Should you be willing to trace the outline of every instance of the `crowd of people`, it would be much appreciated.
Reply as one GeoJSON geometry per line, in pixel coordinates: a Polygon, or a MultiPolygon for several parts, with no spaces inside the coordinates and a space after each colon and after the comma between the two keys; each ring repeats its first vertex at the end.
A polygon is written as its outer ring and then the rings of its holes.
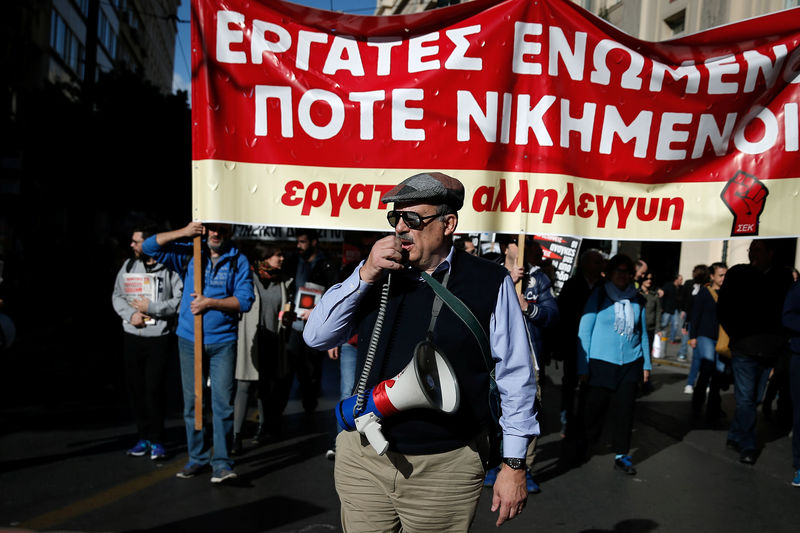
{"type": "Polygon", "coordinates": [[[610,420],[614,468],[629,476],[638,473],[630,452],[636,398],[647,386],[654,361],[663,358],[668,344],[677,345],[677,360],[692,360],[684,392],[690,394],[693,413],[716,421],[725,416],[720,393],[733,385],[735,406],[726,443],[746,464],[756,463],[759,448],[755,431],[757,406],[788,427],[793,425],[793,484],[800,487],[800,290],[789,271],[776,264],[772,240],[754,240],[750,246],[750,263],[728,268],[723,262],[696,266],[688,282],[679,275],[657,281],[645,261],[592,248],[581,251],[577,272],[554,294],[554,272],[534,239],[519,243],[516,235],[498,235],[499,249],[483,255],[469,238],[455,238],[464,192],[460,181],[440,173],[424,173],[409,178],[383,196],[393,234],[364,238],[360,257],[341,266],[325,253],[314,230],[296,230],[293,254],[269,242],[237,247],[230,225],[193,222],[175,231],[157,232],[151,225],[134,228],[131,239],[132,257],[121,266],[111,300],[123,323],[126,379],[139,440],[126,453],[164,460],[164,375],[173,331],[177,336],[188,459],[177,477],[190,478],[210,469],[212,484],[235,480],[234,458],[245,451],[246,438],[255,446],[280,437],[282,418],[295,378],[305,412],[317,409],[324,356],[340,362],[340,400],[365,391],[401,373],[416,352],[430,349],[449,361],[460,387],[460,403],[454,416],[423,408],[399,412],[381,421],[389,452],[376,453],[358,431],[341,431],[326,455],[333,460],[345,531],[390,530],[399,523],[412,527],[434,507],[443,531],[464,531],[471,523],[481,486],[492,486],[499,524],[522,513],[528,494],[541,491],[533,476],[545,366],[552,357],[562,362],[560,430],[568,466],[586,462],[601,437],[605,419],[610,420]],[[211,424],[197,424],[197,386],[203,386],[211,414],[211,424]],[[256,400],[259,428],[245,436],[249,406],[256,400]],[[195,366],[195,336],[201,336],[202,367],[195,366]],[[191,240],[199,236],[203,241],[197,266],[191,240]],[[422,487],[434,497],[422,500],[412,495],[422,487]]]}

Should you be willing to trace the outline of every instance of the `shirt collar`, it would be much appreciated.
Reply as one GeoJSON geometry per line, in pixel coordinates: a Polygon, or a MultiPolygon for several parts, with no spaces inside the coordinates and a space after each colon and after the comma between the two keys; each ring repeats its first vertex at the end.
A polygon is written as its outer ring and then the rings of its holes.
{"type": "MultiPolygon", "coordinates": [[[[434,269],[434,274],[445,271],[445,270],[449,270],[452,264],[455,251],[455,249],[452,245],[448,254],[444,260],[434,269]]],[[[411,276],[415,277],[415,279],[422,280],[421,272],[416,269],[411,268],[406,271],[411,276]]]]}

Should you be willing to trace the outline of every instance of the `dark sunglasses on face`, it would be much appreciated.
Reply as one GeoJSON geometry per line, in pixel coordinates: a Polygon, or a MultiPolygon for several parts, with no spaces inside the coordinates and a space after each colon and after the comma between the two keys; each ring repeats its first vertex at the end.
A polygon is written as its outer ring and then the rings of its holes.
{"type": "Polygon", "coordinates": [[[208,224],[204,227],[210,232],[214,232],[220,234],[229,234],[231,230],[229,226],[224,225],[212,224],[208,224]]]}
{"type": "Polygon", "coordinates": [[[426,220],[441,216],[437,213],[432,215],[422,216],[415,212],[411,211],[400,211],[392,210],[387,213],[387,219],[391,227],[395,228],[402,217],[404,222],[410,229],[414,230],[418,229],[424,225],[423,222],[426,220]]]}

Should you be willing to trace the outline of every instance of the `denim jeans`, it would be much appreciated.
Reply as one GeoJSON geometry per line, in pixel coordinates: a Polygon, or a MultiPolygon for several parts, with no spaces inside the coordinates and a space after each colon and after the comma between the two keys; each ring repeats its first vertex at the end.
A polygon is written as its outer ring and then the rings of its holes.
{"type": "Polygon", "coordinates": [[[661,330],[664,334],[662,336],[667,338],[667,342],[670,342],[672,340],[671,331],[671,326],[673,319],[674,313],[662,312],[661,319],[661,330]]]}
{"type": "Polygon", "coordinates": [[[757,406],[763,396],[771,367],[760,360],[733,351],[732,364],[735,400],[735,413],[728,432],[728,439],[737,442],[743,451],[756,449],[756,438],[755,431],[757,415],[757,406]]]}
{"type": "MultiPolygon", "coordinates": [[[[686,333],[680,326],[677,330],[681,332],[681,337],[678,355],[679,358],[685,358],[688,354],[688,330],[686,333]]],[[[678,320],[680,321],[680,317],[678,320]]]]}
{"type": "Polygon", "coordinates": [[[687,381],[687,385],[694,385],[701,365],[701,361],[706,360],[714,363],[717,372],[721,373],[725,371],[725,364],[720,360],[716,350],[716,340],[699,335],[696,339],[696,348],[693,349],[692,361],[687,381]]]}
{"type": "Polygon", "coordinates": [[[672,342],[678,335],[681,330],[681,311],[677,309],[672,313],[662,313],[661,322],[661,329],[667,338],[667,342],[672,342]]]}
{"type": "MultiPolygon", "coordinates": [[[[698,371],[694,374],[697,378],[692,400],[693,409],[696,413],[700,412],[706,401],[706,388],[709,389],[707,412],[711,417],[721,412],[720,388],[725,366],[716,352],[716,340],[702,336],[697,336],[697,346],[693,352],[692,371],[697,364],[698,371]]],[[[690,372],[690,385],[694,382],[690,372]]]]}
{"type": "Polygon", "coordinates": [[[194,429],[195,408],[194,375],[194,343],[180,337],[178,339],[184,406],[183,412],[187,439],[187,445],[190,461],[200,465],[210,464],[214,470],[232,467],[233,461],[229,456],[229,452],[232,435],[234,412],[234,374],[236,354],[236,341],[230,342],[204,345],[204,355],[203,359],[204,377],[209,376],[211,384],[211,398],[214,454],[212,459],[206,432],[207,425],[200,431],[194,429]]]}

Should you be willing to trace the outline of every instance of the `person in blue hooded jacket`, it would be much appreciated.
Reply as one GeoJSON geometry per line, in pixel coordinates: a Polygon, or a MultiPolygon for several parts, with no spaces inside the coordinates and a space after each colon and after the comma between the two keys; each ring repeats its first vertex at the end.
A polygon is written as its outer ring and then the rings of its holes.
{"type": "Polygon", "coordinates": [[[249,310],[255,298],[252,276],[247,259],[231,243],[232,227],[227,224],[204,224],[192,222],[183,228],[150,236],[142,245],[143,252],[181,275],[184,285],[177,328],[184,406],[184,413],[189,461],[177,475],[181,478],[190,478],[212,465],[212,483],[220,483],[236,477],[229,451],[231,446],[234,413],[233,392],[239,315],[249,310]],[[194,316],[203,315],[203,365],[207,370],[211,385],[211,399],[213,430],[213,456],[204,432],[194,428],[194,316]],[[193,246],[191,242],[175,242],[184,239],[190,239],[201,235],[206,237],[202,249],[203,288],[201,293],[194,292],[194,271],[193,246]]]}
{"type": "Polygon", "coordinates": [[[578,373],[582,382],[588,387],[583,415],[585,430],[589,445],[596,442],[601,434],[606,413],[610,408],[613,420],[612,443],[615,454],[615,468],[633,476],[636,470],[629,455],[635,399],[639,383],[648,381],[651,368],[649,341],[646,326],[645,302],[633,283],[635,267],[633,261],[622,253],[613,257],[607,265],[606,276],[607,281],[594,289],[585,306],[578,333],[578,373]]]}

